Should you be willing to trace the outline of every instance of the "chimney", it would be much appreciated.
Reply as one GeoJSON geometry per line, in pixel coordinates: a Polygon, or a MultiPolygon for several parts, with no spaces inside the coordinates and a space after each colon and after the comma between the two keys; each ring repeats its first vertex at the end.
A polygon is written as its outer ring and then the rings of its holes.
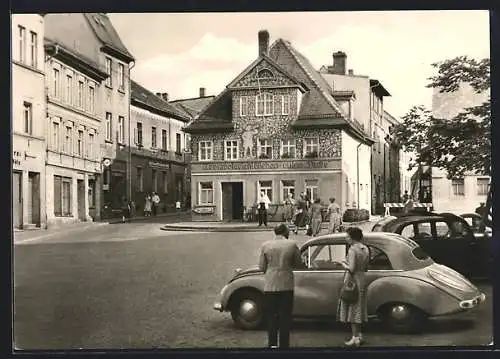
{"type": "Polygon", "coordinates": [[[168,102],[168,93],[161,93],[161,97],[164,101],[168,102]]]}
{"type": "Polygon", "coordinates": [[[340,51],[333,53],[333,64],[332,73],[341,75],[345,75],[346,73],[346,59],[347,57],[345,53],[341,51],[340,51]]]}
{"type": "Polygon", "coordinates": [[[269,41],[269,32],[266,30],[262,30],[258,32],[258,48],[259,54],[258,52],[259,57],[262,54],[268,55],[269,41]]]}
{"type": "Polygon", "coordinates": [[[205,89],[204,87],[200,87],[199,90],[199,97],[205,97],[205,89]]]}
{"type": "Polygon", "coordinates": [[[348,74],[352,76],[353,75],[354,75],[353,69],[349,69],[348,72],[348,74]]]}

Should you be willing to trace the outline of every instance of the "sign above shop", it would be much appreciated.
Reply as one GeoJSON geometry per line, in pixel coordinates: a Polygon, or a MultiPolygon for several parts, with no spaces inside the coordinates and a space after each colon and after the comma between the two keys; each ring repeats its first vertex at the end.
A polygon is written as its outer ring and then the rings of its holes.
{"type": "Polygon", "coordinates": [[[155,161],[149,161],[149,166],[152,167],[158,167],[168,169],[170,168],[170,165],[167,163],[163,163],[155,161]]]}
{"type": "Polygon", "coordinates": [[[215,209],[215,207],[211,206],[210,207],[206,206],[204,207],[197,207],[193,208],[193,212],[197,214],[213,214],[215,209]]]}
{"type": "Polygon", "coordinates": [[[21,152],[17,151],[13,151],[13,156],[12,158],[14,167],[15,166],[20,166],[22,161],[24,158],[24,154],[21,152]]]}
{"type": "Polygon", "coordinates": [[[239,171],[273,170],[297,170],[340,169],[340,160],[329,159],[327,160],[313,160],[309,159],[305,160],[299,159],[301,160],[296,160],[256,161],[230,161],[222,162],[192,163],[191,173],[239,171]]]}

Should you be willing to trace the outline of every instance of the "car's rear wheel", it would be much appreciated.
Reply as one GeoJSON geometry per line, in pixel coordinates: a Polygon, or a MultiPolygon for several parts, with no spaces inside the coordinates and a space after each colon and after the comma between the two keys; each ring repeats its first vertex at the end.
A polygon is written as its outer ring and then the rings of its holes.
{"type": "Polygon", "coordinates": [[[415,333],[422,330],[427,320],[427,316],[423,311],[416,307],[405,303],[388,303],[379,309],[379,314],[387,329],[396,333],[415,333]]]}
{"type": "Polygon", "coordinates": [[[232,306],[231,313],[232,318],[238,328],[249,330],[259,329],[263,325],[264,319],[264,301],[263,294],[256,291],[246,290],[237,294],[232,306]]]}

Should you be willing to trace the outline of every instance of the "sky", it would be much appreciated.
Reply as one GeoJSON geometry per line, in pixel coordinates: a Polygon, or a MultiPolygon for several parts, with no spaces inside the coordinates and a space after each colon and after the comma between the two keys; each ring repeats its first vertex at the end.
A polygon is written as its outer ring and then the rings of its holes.
{"type": "Polygon", "coordinates": [[[395,117],[403,116],[413,105],[431,106],[432,90],[426,88],[427,79],[435,73],[432,63],[464,55],[478,59],[488,57],[490,52],[489,27],[489,16],[487,11],[461,11],[323,12],[229,13],[166,13],[108,14],[125,45],[137,60],[132,72],[132,79],[154,92],[168,92],[170,100],[198,97],[200,87],[206,88],[207,95],[216,95],[253,61],[257,58],[258,52],[257,32],[265,28],[270,34],[270,45],[279,37],[287,40],[311,61],[315,68],[332,64],[332,53],[343,50],[347,55],[347,69],[353,69],[355,74],[368,76],[381,82],[392,95],[384,99],[384,108],[395,117]]]}

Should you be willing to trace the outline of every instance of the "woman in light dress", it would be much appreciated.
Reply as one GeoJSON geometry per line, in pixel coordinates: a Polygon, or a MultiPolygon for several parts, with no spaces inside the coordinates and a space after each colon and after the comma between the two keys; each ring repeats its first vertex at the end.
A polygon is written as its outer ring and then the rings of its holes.
{"type": "Polygon", "coordinates": [[[312,236],[316,236],[320,233],[321,229],[322,219],[322,209],[321,202],[319,198],[318,198],[314,200],[314,202],[311,207],[311,218],[312,236]]]}
{"type": "Polygon", "coordinates": [[[333,198],[330,198],[330,203],[328,207],[329,223],[329,233],[333,233],[339,231],[340,231],[341,221],[340,206],[336,203],[335,202],[335,198],[331,197],[333,198]]]}
{"type": "Polygon", "coordinates": [[[146,216],[150,216],[152,211],[152,197],[148,194],[145,199],[144,215],[146,216]]]}
{"type": "Polygon", "coordinates": [[[293,197],[292,193],[288,193],[288,195],[284,202],[284,218],[286,223],[288,224],[292,224],[295,212],[295,201],[293,197]]]}

